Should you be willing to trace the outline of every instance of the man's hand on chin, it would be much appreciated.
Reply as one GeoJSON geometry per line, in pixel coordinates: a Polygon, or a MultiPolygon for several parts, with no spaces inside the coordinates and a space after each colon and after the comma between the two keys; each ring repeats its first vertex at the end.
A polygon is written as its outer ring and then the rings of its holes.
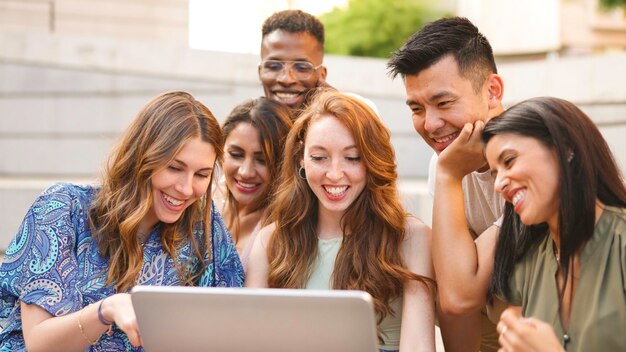
{"type": "Polygon", "coordinates": [[[459,179],[472,172],[486,167],[487,163],[484,157],[484,147],[481,139],[481,135],[485,125],[484,122],[479,120],[473,123],[466,123],[457,138],[445,149],[438,156],[437,175],[445,175],[459,179]]]}

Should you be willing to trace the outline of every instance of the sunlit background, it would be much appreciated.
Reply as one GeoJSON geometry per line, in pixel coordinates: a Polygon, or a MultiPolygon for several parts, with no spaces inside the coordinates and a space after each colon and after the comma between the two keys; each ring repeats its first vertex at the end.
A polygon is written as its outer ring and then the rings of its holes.
{"type": "Polygon", "coordinates": [[[238,0],[222,1],[218,7],[215,2],[204,0],[189,0],[189,43],[191,48],[195,49],[221,51],[240,53],[259,53],[261,34],[260,30],[263,20],[275,12],[288,8],[296,8],[315,15],[319,15],[329,11],[336,7],[345,7],[347,0],[316,0],[290,1],[268,0],[238,0]],[[211,35],[213,33],[220,35],[211,35]]]}
{"type": "Polygon", "coordinates": [[[177,89],[189,91],[206,104],[221,121],[236,104],[263,93],[257,75],[262,21],[274,11],[299,8],[320,17],[326,24],[328,82],[336,88],[360,94],[372,100],[377,106],[382,119],[391,131],[397,159],[400,191],[406,208],[426,223],[430,224],[432,200],[426,191],[425,182],[431,150],[424,144],[412,128],[409,111],[404,104],[404,90],[400,80],[391,81],[385,67],[387,56],[425,21],[441,14],[466,16],[472,20],[491,41],[505,86],[504,105],[509,106],[518,101],[540,95],[552,95],[573,101],[589,114],[599,126],[623,169],[626,164],[626,47],[625,0],[609,0],[624,5],[613,8],[603,8],[600,0],[312,0],[305,1],[249,0],[0,0],[0,200],[0,252],[3,252],[33,200],[46,186],[58,181],[96,183],[104,159],[119,135],[143,104],[160,92],[177,89]],[[384,30],[394,41],[369,45],[384,30]],[[397,26],[418,11],[423,11],[424,16],[397,26]],[[363,53],[377,57],[354,57],[363,53]],[[353,29],[369,24],[366,30],[353,29]]]}
{"type": "Polygon", "coordinates": [[[404,89],[400,80],[391,81],[386,72],[386,58],[424,21],[444,14],[465,16],[471,19],[491,41],[505,86],[504,103],[507,107],[521,100],[540,95],[552,95],[573,101],[593,118],[608,141],[623,169],[626,162],[626,61],[626,23],[623,6],[604,8],[602,2],[610,1],[625,4],[624,0],[313,0],[289,1],[267,0],[0,0],[0,200],[0,249],[5,248],[35,196],[48,185],[58,180],[96,182],[103,161],[120,133],[144,103],[160,92],[177,89],[189,91],[206,104],[221,121],[235,105],[246,99],[263,94],[257,75],[262,21],[274,11],[299,8],[318,16],[326,25],[328,82],[336,88],[365,96],[376,104],[383,120],[390,130],[396,152],[401,191],[407,209],[430,224],[431,199],[424,188],[430,151],[412,128],[409,112],[404,103],[404,89]],[[373,43],[385,32],[390,42],[373,43]]]}

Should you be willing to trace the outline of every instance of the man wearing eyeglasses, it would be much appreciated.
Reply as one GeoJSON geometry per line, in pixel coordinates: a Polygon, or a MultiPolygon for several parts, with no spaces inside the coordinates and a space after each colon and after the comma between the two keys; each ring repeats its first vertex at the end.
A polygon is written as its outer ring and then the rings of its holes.
{"type": "Polygon", "coordinates": [[[316,17],[299,10],[286,10],[275,13],[266,19],[262,27],[261,62],[258,68],[259,77],[263,86],[266,97],[277,101],[290,107],[297,116],[301,108],[303,108],[311,91],[320,86],[328,87],[325,81],[327,71],[323,64],[325,34],[323,25],[316,17]]]}

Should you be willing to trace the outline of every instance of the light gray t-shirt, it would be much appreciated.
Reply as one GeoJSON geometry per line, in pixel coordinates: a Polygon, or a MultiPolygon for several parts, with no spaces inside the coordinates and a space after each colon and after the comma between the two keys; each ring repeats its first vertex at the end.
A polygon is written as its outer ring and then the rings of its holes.
{"type": "MultiPolygon", "coordinates": [[[[467,175],[463,178],[462,185],[464,196],[465,213],[469,229],[473,232],[474,238],[482,233],[493,224],[500,226],[504,205],[504,200],[494,189],[495,179],[488,170],[485,172],[473,172],[467,175]]],[[[437,154],[432,155],[429,166],[428,188],[430,195],[434,197],[436,169],[438,158],[437,154]]]]}

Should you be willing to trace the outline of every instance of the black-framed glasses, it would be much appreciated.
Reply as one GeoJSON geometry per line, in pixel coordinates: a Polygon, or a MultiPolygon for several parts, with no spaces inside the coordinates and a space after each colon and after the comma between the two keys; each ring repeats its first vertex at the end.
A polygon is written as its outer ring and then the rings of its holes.
{"type": "Polygon", "coordinates": [[[307,61],[293,61],[271,60],[265,60],[260,63],[261,75],[268,78],[277,78],[283,71],[287,67],[297,80],[306,80],[310,78],[316,70],[323,66],[321,65],[315,66],[311,63],[307,61]]]}

